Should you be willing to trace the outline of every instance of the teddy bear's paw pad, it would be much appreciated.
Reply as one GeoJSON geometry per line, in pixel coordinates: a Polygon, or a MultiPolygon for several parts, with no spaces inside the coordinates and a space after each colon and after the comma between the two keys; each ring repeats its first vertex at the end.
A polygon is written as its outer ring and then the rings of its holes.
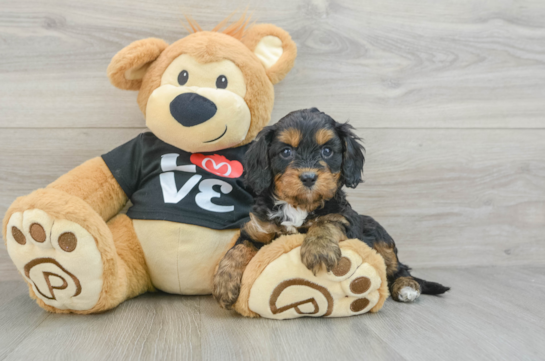
{"type": "MultiPolygon", "coordinates": [[[[382,282],[378,273],[371,265],[360,261],[358,266],[350,276],[340,283],[342,294],[346,297],[341,297],[335,302],[331,317],[340,317],[366,313],[378,303],[380,296],[378,290],[382,282]]],[[[359,256],[350,251],[343,251],[343,253],[351,254],[359,259],[359,256]]]]}
{"type": "Polygon", "coordinates": [[[349,296],[358,297],[365,297],[368,293],[378,289],[381,283],[381,280],[376,270],[372,266],[367,263],[362,263],[357,269],[351,276],[351,277],[341,282],[341,286],[345,294],[349,296]]]}
{"type": "Polygon", "coordinates": [[[85,310],[91,309],[98,301],[102,288],[102,275],[103,269],[101,256],[97,248],[95,240],[91,234],[78,224],[65,220],[53,218],[43,211],[38,209],[34,209],[19,213],[14,213],[9,220],[7,228],[7,246],[9,255],[20,272],[29,283],[37,296],[47,305],[60,309],[85,310]]]}
{"type": "Polygon", "coordinates": [[[333,268],[330,272],[326,272],[323,270],[318,273],[319,276],[327,279],[334,282],[340,282],[344,281],[353,276],[356,271],[362,264],[362,260],[360,256],[353,252],[341,249],[342,255],[336,267],[333,268]]]}
{"type": "Polygon", "coordinates": [[[341,317],[354,315],[367,313],[376,305],[379,300],[380,295],[378,291],[374,290],[373,292],[368,293],[365,297],[361,298],[351,297],[347,297],[341,298],[335,303],[333,311],[330,316],[333,317],[341,317]]]}
{"type": "Polygon", "coordinates": [[[250,309],[263,317],[277,319],[286,319],[306,316],[315,317],[342,317],[365,313],[376,305],[380,296],[378,290],[381,284],[381,280],[376,270],[353,251],[342,249],[342,257],[336,268],[329,272],[323,270],[315,276],[301,262],[300,251],[298,247],[280,257],[268,265],[255,282],[251,290],[248,304],[250,309]]]}

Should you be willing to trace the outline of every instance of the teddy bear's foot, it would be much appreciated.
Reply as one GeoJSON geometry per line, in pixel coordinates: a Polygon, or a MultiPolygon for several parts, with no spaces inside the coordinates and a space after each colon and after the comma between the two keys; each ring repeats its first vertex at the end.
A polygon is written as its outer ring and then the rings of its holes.
{"type": "Polygon", "coordinates": [[[8,253],[19,271],[24,277],[32,288],[37,297],[47,305],[60,310],[88,310],[93,308],[98,302],[103,287],[103,266],[100,252],[92,235],[77,223],[62,219],[55,219],[41,209],[32,209],[22,212],[16,212],[12,214],[8,222],[6,232],[8,253]]]}
{"type": "Polygon", "coordinates": [[[294,318],[306,316],[315,317],[343,317],[379,311],[388,295],[384,261],[378,254],[359,240],[348,240],[340,243],[342,257],[337,267],[329,272],[322,270],[315,275],[305,267],[301,260],[300,245],[302,238],[297,235],[275,240],[270,248],[264,247],[249,264],[243,279],[242,293],[234,308],[244,315],[280,319],[294,318]],[[268,264],[264,262],[268,253],[274,258],[268,264]]]}
{"type": "Polygon", "coordinates": [[[250,309],[264,317],[273,318],[291,318],[304,316],[325,317],[338,317],[354,315],[368,312],[379,300],[378,290],[381,280],[374,268],[367,263],[363,263],[362,258],[351,250],[342,250],[342,257],[339,265],[330,272],[321,271],[315,276],[305,266],[301,267],[300,250],[295,249],[281,257],[267,267],[254,284],[250,297],[249,303],[250,309]]]}

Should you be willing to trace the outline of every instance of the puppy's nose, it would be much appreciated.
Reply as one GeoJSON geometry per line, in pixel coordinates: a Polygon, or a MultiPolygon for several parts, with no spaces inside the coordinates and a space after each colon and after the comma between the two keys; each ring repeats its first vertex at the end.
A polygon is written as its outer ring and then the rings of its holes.
{"type": "Polygon", "coordinates": [[[178,95],[176,98],[174,98],[170,104],[170,112],[174,119],[184,126],[189,127],[195,126],[205,122],[214,116],[217,111],[216,105],[210,100],[202,96],[195,93],[186,93],[178,95]]]}
{"type": "Polygon", "coordinates": [[[317,174],[313,172],[304,172],[304,173],[300,175],[300,179],[304,186],[311,188],[315,183],[317,179],[317,174]]]}

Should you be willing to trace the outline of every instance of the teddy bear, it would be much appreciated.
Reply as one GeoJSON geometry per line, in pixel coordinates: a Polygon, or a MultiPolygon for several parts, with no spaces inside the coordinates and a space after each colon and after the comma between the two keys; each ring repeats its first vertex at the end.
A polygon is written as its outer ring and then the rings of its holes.
{"type": "MultiPolygon", "coordinates": [[[[3,224],[3,234],[10,257],[28,285],[30,294],[48,312],[87,314],[103,312],[143,293],[158,290],[174,294],[198,295],[211,293],[214,273],[220,260],[234,243],[240,228],[248,219],[253,200],[252,193],[244,185],[242,159],[249,145],[270,120],[274,99],[273,85],[281,81],[293,67],[297,52],[296,45],[287,32],[271,24],[248,25],[248,19],[242,18],[230,25],[224,21],[210,31],[203,31],[197,23],[190,20],[191,33],[170,45],[158,38],[141,39],[127,46],[114,56],[107,70],[111,83],[120,89],[138,91],[137,102],[145,118],[149,131],[103,155],[83,163],[44,188],[15,200],[6,213],[3,224]],[[122,212],[129,199],[132,203],[126,214],[122,212]]],[[[234,310],[249,317],[291,318],[305,316],[342,316],[378,311],[388,295],[383,260],[377,253],[360,242],[343,241],[344,270],[315,275],[307,271],[295,255],[302,242],[301,234],[282,237],[260,251],[244,274],[241,292],[234,310]],[[372,286],[363,294],[355,294],[342,285],[362,275],[370,279],[372,286]],[[348,301],[366,299],[365,307],[350,307],[348,301]],[[285,280],[304,280],[286,285],[285,280]]]]}

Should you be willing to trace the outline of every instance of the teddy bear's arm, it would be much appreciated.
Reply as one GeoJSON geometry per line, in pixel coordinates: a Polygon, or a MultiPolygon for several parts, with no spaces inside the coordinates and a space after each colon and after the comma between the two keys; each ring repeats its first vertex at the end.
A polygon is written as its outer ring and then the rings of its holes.
{"type": "Polygon", "coordinates": [[[87,203],[106,221],[117,215],[127,202],[128,198],[119,184],[114,177],[104,161],[101,157],[97,157],[88,161],[68,172],[46,187],[46,188],[59,190],[82,199],[87,203]]]}

